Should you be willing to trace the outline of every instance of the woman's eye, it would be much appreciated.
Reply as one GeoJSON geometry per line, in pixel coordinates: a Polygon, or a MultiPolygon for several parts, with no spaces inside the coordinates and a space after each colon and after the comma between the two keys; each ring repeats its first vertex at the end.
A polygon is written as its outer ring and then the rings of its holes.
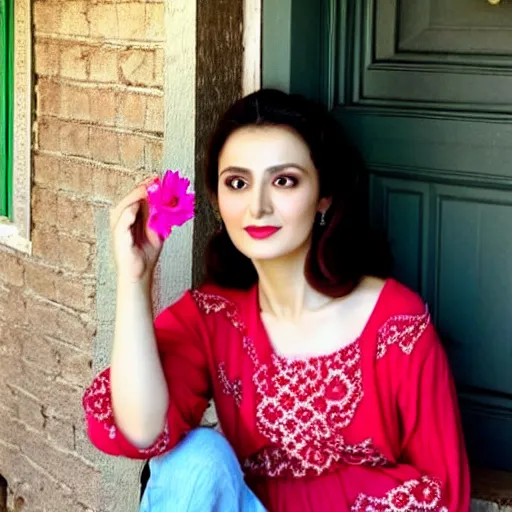
{"type": "Polygon", "coordinates": [[[289,176],[279,176],[273,183],[279,187],[288,188],[290,188],[294,186],[299,182],[296,178],[289,176]]]}
{"type": "Polygon", "coordinates": [[[233,189],[238,190],[244,189],[246,185],[245,181],[240,178],[233,177],[235,178],[229,178],[226,182],[227,186],[233,189]]]}

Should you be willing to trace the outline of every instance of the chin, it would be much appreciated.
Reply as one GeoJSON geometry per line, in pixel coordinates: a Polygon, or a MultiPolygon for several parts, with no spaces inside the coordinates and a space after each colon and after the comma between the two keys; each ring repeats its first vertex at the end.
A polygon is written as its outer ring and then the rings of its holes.
{"type": "Polygon", "coordinates": [[[256,261],[268,261],[277,260],[281,258],[287,254],[280,252],[258,251],[254,251],[248,252],[247,251],[242,253],[250,259],[256,261]]]}
{"type": "Polygon", "coordinates": [[[270,260],[278,258],[283,255],[283,250],[276,250],[275,248],[267,247],[248,247],[248,244],[238,244],[234,243],[235,246],[243,255],[252,260],[270,260]]]}
{"type": "Polygon", "coordinates": [[[283,244],[282,241],[278,243],[269,240],[267,241],[256,241],[252,244],[242,243],[235,243],[236,248],[249,259],[259,261],[266,261],[277,260],[309,249],[309,243],[296,244],[283,244]]]}

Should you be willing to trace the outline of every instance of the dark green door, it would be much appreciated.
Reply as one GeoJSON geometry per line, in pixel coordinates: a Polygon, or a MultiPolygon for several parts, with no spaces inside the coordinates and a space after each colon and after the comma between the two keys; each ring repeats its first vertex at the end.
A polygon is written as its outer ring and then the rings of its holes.
{"type": "Polygon", "coordinates": [[[473,465],[512,471],[512,2],[505,0],[493,6],[489,0],[325,0],[264,0],[263,13],[263,84],[303,93],[326,102],[360,148],[371,171],[370,189],[372,222],[388,232],[396,263],[394,273],[400,280],[419,292],[427,301],[450,358],[458,387],[467,443],[473,465]]]}

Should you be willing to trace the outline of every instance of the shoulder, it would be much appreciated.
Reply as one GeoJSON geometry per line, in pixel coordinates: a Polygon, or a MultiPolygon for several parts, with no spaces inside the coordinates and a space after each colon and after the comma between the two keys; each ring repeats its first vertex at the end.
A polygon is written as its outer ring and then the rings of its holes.
{"type": "Polygon", "coordinates": [[[214,313],[219,308],[223,308],[228,306],[237,307],[242,307],[248,300],[253,290],[241,290],[229,288],[225,288],[215,284],[209,283],[187,291],[190,297],[202,311],[208,313],[212,309],[214,313]]]}
{"type": "Polygon", "coordinates": [[[368,309],[368,315],[372,314],[376,323],[382,323],[395,316],[408,315],[423,315],[427,307],[420,295],[410,289],[393,278],[383,279],[370,276],[365,276],[352,294],[357,297],[358,304],[363,304],[365,309],[368,309]]]}
{"type": "Polygon", "coordinates": [[[242,319],[246,315],[248,311],[253,311],[255,291],[254,287],[249,290],[244,290],[224,288],[214,284],[207,284],[197,288],[193,289],[188,292],[190,297],[194,302],[195,306],[208,324],[217,326],[226,325],[225,322],[239,330],[243,330],[245,323],[242,319]]]}
{"type": "Polygon", "coordinates": [[[196,288],[191,288],[182,292],[177,299],[167,306],[157,314],[154,320],[154,326],[157,339],[162,343],[178,337],[205,341],[218,333],[219,329],[224,332],[228,324],[240,327],[244,324],[240,321],[241,317],[238,313],[238,301],[243,300],[244,294],[237,291],[226,290],[216,286],[209,285],[196,288]]]}
{"type": "Polygon", "coordinates": [[[428,307],[419,294],[409,288],[393,278],[388,278],[385,283],[382,296],[382,312],[384,316],[405,315],[422,315],[428,307]]]}
{"type": "Polygon", "coordinates": [[[207,284],[202,286],[184,291],[179,298],[160,312],[155,319],[155,328],[164,328],[168,325],[177,321],[181,323],[208,324],[217,323],[217,319],[222,318],[227,318],[232,323],[240,316],[239,313],[248,303],[252,290],[247,291],[241,290],[223,288],[213,284],[207,284]]]}

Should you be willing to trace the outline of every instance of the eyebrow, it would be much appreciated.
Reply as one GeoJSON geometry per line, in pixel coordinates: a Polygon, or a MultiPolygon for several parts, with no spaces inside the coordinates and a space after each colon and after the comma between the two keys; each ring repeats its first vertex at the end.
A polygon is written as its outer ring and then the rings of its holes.
{"type": "MultiPolygon", "coordinates": [[[[294,168],[306,174],[306,169],[298,164],[294,163],[279,164],[281,165],[272,166],[266,169],[266,172],[269,172],[270,174],[274,174],[288,168],[294,168]]],[[[219,178],[223,174],[227,172],[235,172],[246,175],[252,173],[249,169],[241,167],[235,166],[230,166],[223,169],[219,174],[219,178]]]]}

